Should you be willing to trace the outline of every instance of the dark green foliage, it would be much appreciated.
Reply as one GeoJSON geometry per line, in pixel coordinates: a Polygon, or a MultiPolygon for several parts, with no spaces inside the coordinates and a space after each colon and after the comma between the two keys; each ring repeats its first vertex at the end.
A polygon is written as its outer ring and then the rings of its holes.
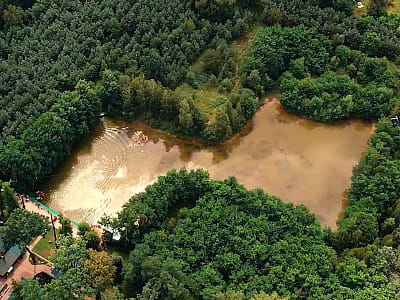
{"type": "Polygon", "coordinates": [[[88,252],[86,249],[86,244],[84,240],[79,238],[75,240],[70,236],[64,236],[59,241],[59,246],[57,250],[50,258],[54,266],[62,275],[61,279],[54,280],[36,291],[41,291],[47,294],[47,299],[70,299],[76,297],[81,300],[84,296],[95,294],[90,284],[94,281],[85,271],[85,262],[88,258],[88,252]]]}
{"type": "Polygon", "coordinates": [[[322,299],[350,299],[371,293],[385,296],[389,300],[394,294],[394,287],[385,275],[386,269],[376,247],[356,249],[334,263],[336,259],[334,250],[325,244],[328,234],[323,231],[313,215],[303,206],[294,207],[266,194],[260,190],[248,191],[233,178],[222,181],[210,181],[204,171],[174,171],[161,178],[144,193],[135,196],[124,208],[117,218],[110,223],[116,231],[122,232],[127,229],[127,243],[134,247],[125,266],[123,287],[126,295],[140,299],[248,299],[262,291],[269,293],[276,291],[279,295],[297,299],[317,298],[322,299]],[[171,205],[182,208],[178,212],[176,226],[166,231],[171,205]],[[131,227],[127,219],[140,217],[139,226],[131,227]],[[157,219],[157,226],[148,226],[144,232],[144,219],[150,223],[157,219]],[[200,175],[202,184],[195,186],[193,180],[200,175]],[[190,181],[186,185],[187,189],[180,189],[184,181],[190,181]],[[130,234],[132,228],[137,231],[135,235],[130,234]],[[187,199],[193,204],[188,206],[187,199]],[[241,291],[234,294],[229,291],[241,291]],[[162,187],[166,192],[161,194],[162,187]]]}
{"type": "MultiPolygon", "coordinates": [[[[215,112],[215,119],[205,124],[204,118],[200,110],[194,102],[193,97],[181,96],[179,92],[168,89],[153,80],[148,80],[143,77],[136,77],[132,78],[126,75],[119,75],[107,70],[103,74],[103,80],[104,84],[100,86],[100,93],[103,103],[106,103],[109,112],[114,115],[122,117],[126,119],[133,119],[139,117],[156,124],[162,124],[164,128],[168,128],[174,132],[186,136],[191,136],[200,137],[208,143],[212,144],[224,141],[240,130],[246,121],[250,119],[254,114],[259,104],[258,98],[252,90],[245,88],[241,88],[231,93],[230,100],[217,108],[215,112]]],[[[256,82],[251,85],[261,94],[263,90],[260,82],[256,82]]],[[[232,82],[228,79],[221,81],[221,85],[226,84],[228,88],[232,88],[232,82]]],[[[257,78],[257,71],[253,71],[253,77],[257,78]]]]}
{"type": "Polygon", "coordinates": [[[233,16],[235,9],[235,0],[219,0],[215,1],[211,0],[194,0],[195,8],[199,11],[200,15],[211,20],[217,21],[220,20],[225,20],[233,16]]]}
{"type": "Polygon", "coordinates": [[[212,144],[227,140],[227,139],[240,130],[247,120],[249,120],[254,114],[259,105],[259,99],[252,90],[245,88],[240,88],[230,96],[230,101],[225,103],[217,108],[215,114],[215,119],[209,122],[201,133],[201,135],[207,142],[212,144]]]}
{"type": "MultiPolygon", "coordinates": [[[[331,297],[331,299],[355,299],[359,300],[366,299],[370,300],[377,299],[383,300],[386,299],[396,299],[396,289],[394,285],[388,282],[387,277],[384,275],[385,269],[383,260],[378,255],[377,249],[373,249],[372,257],[371,257],[366,260],[357,259],[349,252],[349,256],[339,263],[336,267],[336,272],[340,285],[334,292],[331,297]]],[[[363,251],[365,249],[358,249],[363,251]]]]}
{"type": "Polygon", "coordinates": [[[313,74],[323,74],[327,69],[331,47],[328,39],[319,34],[313,29],[308,29],[302,26],[291,28],[283,28],[278,26],[261,29],[258,33],[254,42],[247,54],[246,60],[242,68],[244,73],[250,75],[253,70],[257,70],[261,78],[265,88],[268,88],[268,82],[267,78],[277,79],[283,72],[287,70],[292,59],[303,58],[305,67],[313,74]]]}
{"type": "Polygon", "coordinates": [[[302,58],[296,59],[291,61],[289,66],[289,70],[293,75],[296,79],[302,79],[306,77],[307,75],[308,70],[307,69],[305,66],[305,60],[303,56],[302,58]]]}
{"type": "MultiPolygon", "coordinates": [[[[329,289],[324,280],[331,272],[329,260],[334,257],[333,251],[324,245],[322,238],[322,231],[314,217],[302,206],[295,208],[291,205],[285,204],[276,198],[268,196],[259,190],[248,192],[232,178],[225,181],[209,182],[210,187],[191,199],[197,203],[193,209],[183,209],[178,217],[178,222],[170,237],[165,233],[155,231],[145,235],[143,244],[137,246],[130,256],[125,273],[125,285],[131,296],[136,292],[149,293],[148,289],[155,290],[166,299],[173,299],[171,290],[165,290],[163,281],[166,277],[173,282],[180,294],[189,294],[195,299],[203,299],[208,291],[217,292],[226,288],[239,286],[246,292],[262,289],[267,292],[277,291],[281,295],[296,295],[305,283],[307,278],[313,277],[313,287],[303,290],[304,296],[310,293],[315,296],[329,289]],[[307,255],[313,256],[312,260],[306,259],[307,255]]],[[[192,174],[182,172],[180,176],[191,178],[192,174]]],[[[174,197],[180,197],[180,193],[174,193],[174,197]]],[[[122,214],[129,213],[126,207],[122,214]]],[[[156,185],[162,184],[162,179],[156,185]]]]}
{"type": "Polygon", "coordinates": [[[6,28],[10,28],[12,26],[21,25],[22,23],[24,13],[23,9],[28,9],[34,4],[35,0],[0,0],[0,29],[6,28]]]}
{"type": "Polygon", "coordinates": [[[166,88],[160,84],[153,80],[148,80],[143,77],[136,77],[132,78],[125,75],[119,75],[108,70],[103,72],[103,83],[100,88],[100,95],[110,114],[122,117],[129,120],[140,117],[151,122],[162,122],[167,128],[173,128],[176,132],[194,136],[198,135],[204,126],[202,117],[199,110],[194,104],[192,99],[182,97],[179,93],[166,88]]]}
{"type": "MultiPolygon", "coordinates": [[[[354,171],[352,185],[349,194],[349,206],[344,213],[344,218],[339,224],[339,247],[342,248],[368,244],[374,242],[375,238],[384,236],[391,233],[396,237],[396,229],[400,224],[398,204],[398,199],[400,199],[400,154],[400,127],[393,127],[389,120],[383,119],[377,125],[376,131],[370,140],[370,146],[359,164],[354,171]]],[[[398,245],[400,241],[396,238],[392,237],[392,246],[398,245]]]]}
{"type": "Polygon", "coordinates": [[[264,75],[262,79],[259,71],[255,69],[248,74],[248,77],[245,73],[243,80],[242,78],[242,83],[243,87],[248,88],[254,91],[257,95],[257,96],[261,97],[265,94],[265,89],[268,89],[273,86],[271,86],[272,81],[269,77],[268,75],[264,75]]]}
{"type": "Polygon", "coordinates": [[[113,266],[114,266],[116,270],[115,274],[115,278],[114,283],[117,284],[121,284],[123,279],[123,275],[122,273],[123,269],[123,265],[122,258],[121,256],[113,256],[112,258],[113,266]]]}
{"type": "Polygon", "coordinates": [[[25,21],[21,30],[11,28],[6,32],[0,34],[0,54],[3,59],[0,65],[0,92],[1,96],[0,123],[1,132],[0,145],[19,138],[24,129],[43,113],[49,110],[63,91],[72,89],[79,80],[98,80],[103,69],[111,69],[126,73],[132,76],[144,75],[149,79],[154,79],[169,87],[175,87],[185,78],[188,65],[194,61],[203,50],[211,44],[217,44],[220,39],[231,40],[247,30],[251,21],[252,13],[248,10],[233,6],[233,13],[225,23],[219,19],[215,22],[202,18],[192,6],[192,1],[140,0],[132,4],[129,0],[114,1],[108,0],[101,3],[94,1],[57,1],[40,1],[24,13],[25,21]]]}
{"type": "MultiPolygon", "coordinates": [[[[290,0],[268,1],[230,0],[167,1],[163,0],[77,1],[38,1],[30,10],[31,2],[1,2],[0,9],[5,30],[0,33],[0,129],[0,150],[1,178],[17,180],[15,187],[28,190],[39,180],[50,174],[79,138],[87,133],[102,109],[109,114],[129,119],[140,118],[183,135],[201,137],[211,144],[228,139],[254,115],[261,97],[281,79],[282,105],[289,111],[322,121],[334,121],[354,117],[375,120],[398,112],[400,75],[388,60],[396,62],[400,55],[400,18],[394,16],[351,18],[353,0],[290,0]],[[213,113],[208,124],[199,110],[194,96],[183,96],[173,89],[184,80],[193,87],[211,86],[228,95],[213,113]],[[246,31],[257,16],[258,11],[266,24],[275,26],[261,29],[247,53],[239,75],[235,65],[241,58],[227,44],[246,31]],[[199,62],[203,78],[188,66],[205,50],[199,62]],[[97,81],[102,73],[102,79],[95,86],[79,80],[97,81]],[[235,77],[241,77],[241,85],[234,83],[235,77]]],[[[364,157],[355,169],[347,208],[336,232],[321,229],[315,218],[302,206],[294,207],[258,190],[248,192],[234,180],[211,181],[205,171],[172,171],[129,201],[115,219],[103,219],[120,235],[119,244],[133,250],[125,269],[124,288],[128,296],[147,299],[249,299],[262,291],[296,299],[394,299],[398,288],[398,253],[394,249],[400,245],[400,132],[386,118],[379,122],[364,157]],[[378,251],[372,244],[387,246],[378,251]],[[338,250],[338,258],[331,246],[338,250]]],[[[79,230],[82,237],[77,244],[67,240],[53,260],[64,277],[51,283],[43,290],[32,281],[16,290],[25,297],[64,299],[91,293],[90,280],[81,270],[89,248],[98,249],[99,240],[96,233],[83,224],[79,230]]],[[[11,188],[3,183],[4,191],[0,195],[0,208],[3,216],[13,211],[1,233],[7,245],[17,243],[23,246],[48,227],[42,218],[17,209],[11,188]]],[[[384,15],[389,1],[371,1],[369,13],[374,16],[384,15]]],[[[62,219],[61,234],[71,235],[70,221],[62,219]]],[[[116,283],[120,283],[122,262],[114,261],[118,271],[116,283]]]]}
{"type": "Polygon", "coordinates": [[[315,80],[309,77],[299,81],[289,74],[285,76],[281,83],[282,94],[281,97],[281,102],[284,108],[289,111],[302,114],[321,121],[331,121],[340,120],[348,118],[352,115],[354,103],[353,99],[359,91],[358,85],[346,75],[338,75],[330,72],[323,75],[315,80]]]}
{"type": "MultiPolygon", "coordinates": [[[[345,1],[318,1],[327,5],[321,5],[321,8],[316,7],[315,1],[293,0],[281,0],[279,1],[268,1],[265,6],[264,13],[264,22],[269,25],[279,24],[283,26],[293,27],[294,26],[303,25],[316,30],[320,33],[332,38],[334,43],[347,45],[353,49],[360,49],[360,44],[372,34],[376,34],[379,38],[380,42],[377,46],[377,56],[381,57],[385,56],[389,59],[394,61],[400,56],[400,33],[397,29],[398,23],[396,15],[376,19],[369,16],[367,17],[356,18],[346,15],[349,13],[348,8],[353,1],[343,0],[345,1]],[[327,6],[332,6],[338,8],[336,10],[327,6]],[[339,10],[346,11],[343,13],[339,10]],[[345,9],[338,9],[340,7],[345,9]]],[[[378,0],[378,2],[387,2],[387,0],[378,0]]]]}
{"type": "Polygon", "coordinates": [[[332,7],[336,10],[340,12],[342,12],[349,16],[350,15],[351,15],[353,11],[354,5],[355,4],[353,0],[333,0],[332,3],[332,7]]]}
{"type": "Polygon", "coordinates": [[[377,56],[379,48],[380,43],[381,45],[381,40],[376,32],[369,32],[363,40],[360,45],[360,50],[364,53],[369,56],[377,56]]]}
{"type": "Polygon", "coordinates": [[[95,231],[87,231],[82,238],[86,242],[86,246],[88,249],[99,250],[99,247],[100,239],[98,235],[95,231]]]}
{"type": "Polygon", "coordinates": [[[233,59],[234,61],[235,54],[233,50],[227,46],[227,42],[223,40],[219,42],[219,43],[216,49],[210,49],[205,52],[202,56],[203,72],[209,75],[215,75],[219,81],[225,79],[223,78],[228,78],[232,77],[235,68],[233,59]]]}
{"type": "Polygon", "coordinates": [[[301,66],[295,68],[294,64],[298,61],[292,61],[292,68],[297,76],[293,77],[294,74],[289,73],[284,76],[280,85],[282,93],[281,102],[286,110],[321,121],[335,121],[355,117],[365,119],[376,119],[390,114],[399,102],[399,90],[400,76],[398,71],[389,70],[387,59],[373,58],[368,58],[358,51],[350,51],[347,47],[339,46],[335,52],[331,69],[338,70],[347,69],[350,76],[331,72],[326,73],[316,79],[309,77],[300,80],[296,79],[305,74],[301,70],[301,66]]]}
{"type": "Polygon", "coordinates": [[[212,143],[216,143],[216,142],[225,140],[228,138],[232,135],[232,129],[230,124],[230,120],[227,114],[223,108],[219,109],[217,109],[216,112],[215,121],[210,124],[206,127],[202,133],[202,136],[204,136],[204,138],[212,143]]]}
{"type": "Polygon", "coordinates": [[[22,190],[28,190],[43,176],[51,173],[56,166],[64,157],[70,153],[71,146],[81,137],[88,132],[91,125],[96,121],[101,110],[101,106],[100,99],[87,82],[79,82],[76,86],[75,90],[71,92],[64,92],[50,110],[43,114],[24,131],[20,139],[15,140],[7,144],[0,152],[0,164],[8,167],[1,169],[1,176],[5,178],[11,178],[16,181],[15,186],[22,190]]]}
{"type": "Polygon", "coordinates": [[[118,72],[114,72],[107,69],[102,74],[102,82],[101,86],[99,90],[99,94],[102,101],[103,107],[108,112],[112,115],[116,115],[122,112],[122,92],[121,87],[119,83],[119,76],[118,72]]]}

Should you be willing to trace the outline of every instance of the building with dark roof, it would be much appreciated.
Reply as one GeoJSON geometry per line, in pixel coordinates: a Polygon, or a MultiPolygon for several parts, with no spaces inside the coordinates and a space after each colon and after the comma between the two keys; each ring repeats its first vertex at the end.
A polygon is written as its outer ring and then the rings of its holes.
{"type": "Polygon", "coordinates": [[[16,245],[7,250],[5,248],[4,243],[0,237],[0,276],[4,277],[5,276],[9,274],[13,269],[13,266],[18,259],[21,255],[21,249],[16,245]]]}

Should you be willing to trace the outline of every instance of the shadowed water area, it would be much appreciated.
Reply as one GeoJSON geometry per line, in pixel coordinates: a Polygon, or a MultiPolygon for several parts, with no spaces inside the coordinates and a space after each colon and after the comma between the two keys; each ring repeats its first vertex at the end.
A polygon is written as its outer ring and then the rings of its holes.
{"type": "Polygon", "coordinates": [[[357,121],[349,121],[334,125],[329,125],[315,122],[289,114],[283,111],[278,102],[270,102],[262,107],[251,122],[236,137],[221,145],[212,147],[177,138],[159,130],[152,129],[140,122],[124,122],[105,119],[97,125],[90,135],[79,143],[69,158],[57,169],[53,175],[46,178],[46,183],[42,188],[46,193],[50,206],[76,221],[84,220],[94,222],[105,213],[110,214],[115,213],[133,194],[143,191],[146,186],[171,169],[185,167],[189,169],[204,168],[208,170],[212,178],[219,179],[234,176],[249,189],[261,188],[270,194],[281,197],[283,201],[307,205],[317,216],[322,224],[334,227],[339,213],[342,209],[344,192],[350,185],[352,170],[367,147],[367,141],[373,130],[373,124],[357,121]],[[142,130],[150,139],[144,146],[135,147],[131,138],[136,130],[142,130]]]}

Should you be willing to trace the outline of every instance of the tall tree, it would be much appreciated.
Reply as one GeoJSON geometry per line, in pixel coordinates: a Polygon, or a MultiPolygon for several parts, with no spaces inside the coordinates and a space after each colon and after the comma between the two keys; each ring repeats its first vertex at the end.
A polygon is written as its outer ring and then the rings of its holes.
{"type": "Polygon", "coordinates": [[[71,220],[61,215],[60,216],[59,218],[61,226],[60,230],[60,234],[67,236],[71,236],[73,231],[72,228],[71,220]]]}
{"type": "Polygon", "coordinates": [[[5,224],[0,230],[0,235],[5,243],[6,247],[10,247],[16,244],[22,248],[31,243],[34,238],[45,233],[48,228],[48,221],[44,216],[21,209],[17,208],[10,215],[5,224]]]}
{"type": "Polygon", "coordinates": [[[19,208],[18,200],[17,199],[14,194],[14,190],[13,190],[8,182],[1,182],[0,180],[0,213],[3,217],[5,215],[8,217],[15,209],[19,208]]]}
{"type": "Polygon", "coordinates": [[[88,251],[88,258],[85,262],[84,267],[85,272],[91,277],[91,284],[94,289],[101,292],[105,291],[108,288],[112,287],[114,280],[116,269],[113,264],[112,257],[108,253],[104,251],[100,252],[90,249],[88,251]]]}

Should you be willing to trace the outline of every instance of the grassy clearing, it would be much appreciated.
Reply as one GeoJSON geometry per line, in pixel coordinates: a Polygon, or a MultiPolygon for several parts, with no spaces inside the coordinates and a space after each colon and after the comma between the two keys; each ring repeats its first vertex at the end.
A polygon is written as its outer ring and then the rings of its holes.
{"type": "Polygon", "coordinates": [[[361,1],[364,6],[363,8],[359,9],[358,9],[356,5],[353,12],[353,15],[357,18],[359,18],[364,15],[367,14],[367,9],[369,4],[369,0],[363,0],[361,1]]]}
{"type": "Polygon", "coordinates": [[[123,261],[123,264],[129,257],[129,252],[128,252],[124,249],[119,247],[113,246],[108,246],[107,249],[107,253],[112,256],[121,256],[123,261]]]}
{"type": "MultiPolygon", "coordinates": [[[[55,242],[52,228],[50,228],[47,232],[44,238],[41,238],[37,245],[34,247],[32,251],[42,256],[43,257],[48,259],[51,253],[51,252],[55,247],[55,242]]],[[[56,232],[57,238],[59,237],[59,233],[58,230],[56,232]]]]}
{"type": "MultiPolygon", "coordinates": [[[[216,86],[199,82],[196,89],[185,83],[178,87],[176,90],[178,92],[183,96],[189,97],[193,98],[195,103],[199,108],[207,117],[209,121],[213,121],[216,109],[227,101],[228,101],[230,95],[234,93],[240,86],[240,72],[239,68],[245,56],[246,51],[249,49],[258,31],[263,26],[257,25],[250,31],[237,40],[230,44],[230,47],[235,53],[234,61],[235,67],[235,75],[231,78],[234,84],[230,93],[218,92],[216,86]]],[[[203,65],[204,55],[203,53],[190,68],[190,71],[200,77],[205,76],[203,73],[203,65]]]]}
{"type": "Polygon", "coordinates": [[[220,93],[214,88],[202,88],[196,89],[192,87],[187,84],[182,84],[177,90],[182,96],[191,97],[193,98],[195,103],[199,108],[209,119],[213,118],[215,110],[221,105],[228,101],[226,95],[220,93]]]}
{"type": "Polygon", "coordinates": [[[400,1],[398,0],[394,0],[393,2],[393,6],[388,9],[388,12],[391,13],[400,14],[400,1]]]}
{"type": "Polygon", "coordinates": [[[257,24],[253,29],[244,35],[239,39],[235,41],[231,44],[231,47],[237,51],[239,55],[238,56],[237,64],[240,65],[246,52],[250,47],[252,45],[253,41],[256,36],[257,32],[264,26],[257,24]]]}
{"type": "MultiPolygon", "coordinates": [[[[361,1],[364,6],[362,9],[357,9],[359,8],[355,7],[353,15],[358,18],[366,14],[368,9],[367,9],[369,4],[369,0],[363,0],[361,1]]],[[[387,9],[388,13],[400,14],[400,1],[398,0],[394,0],[392,6],[387,9]]]]}

